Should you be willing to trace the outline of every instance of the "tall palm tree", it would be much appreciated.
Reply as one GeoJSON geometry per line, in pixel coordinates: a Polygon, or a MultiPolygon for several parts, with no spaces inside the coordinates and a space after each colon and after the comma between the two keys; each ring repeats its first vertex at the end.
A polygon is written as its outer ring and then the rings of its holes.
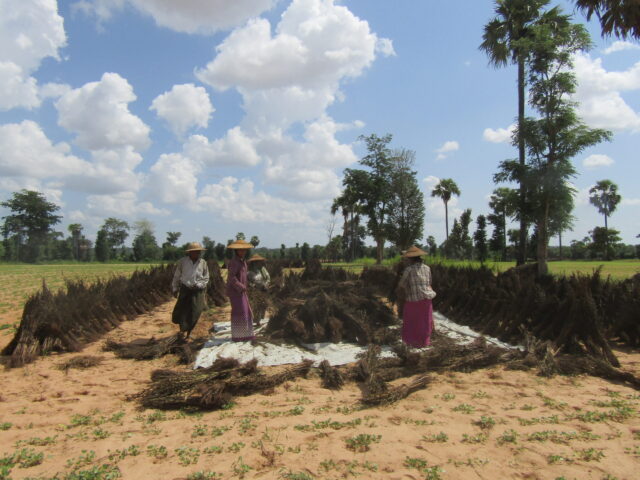
{"type": "Polygon", "coordinates": [[[607,179],[598,181],[596,185],[589,189],[589,202],[596,207],[600,213],[604,215],[605,225],[606,230],[608,227],[608,218],[616,209],[621,200],[621,196],[617,193],[618,189],[618,185],[607,179]]]}
{"type": "Polygon", "coordinates": [[[431,197],[438,197],[442,199],[444,203],[445,207],[446,238],[448,241],[448,203],[452,195],[460,196],[460,191],[457,185],[453,180],[449,178],[450,179],[441,179],[439,183],[435,186],[431,193],[431,197]]]}
{"type": "Polygon", "coordinates": [[[620,37],[625,38],[630,36],[640,40],[640,2],[637,0],[575,0],[576,5],[586,16],[588,21],[595,12],[600,22],[603,36],[614,34],[620,37]]]}
{"type": "Polygon", "coordinates": [[[589,199],[590,203],[596,207],[600,213],[604,215],[605,225],[605,237],[607,245],[605,247],[605,254],[607,261],[609,257],[608,240],[608,218],[615,210],[621,200],[621,196],[617,192],[618,186],[608,179],[598,181],[596,185],[589,189],[590,194],[589,199]]]}
{"type": "MultiPolygon", "coordinates": [[[[525,119],[525,64],[529,53],[527,42],[530,35],[530,30],[533,25],[540,17],[540,10],[549,3],[549,0],[496,0],[495,12],[497,16],[485,25],[482,42],[479,48],[488,55],[490,63],[496,67],[503,67],[509,64],[517,64],[518,70],[517,88],[518,96],[518,132],[520,132],[525,119]]],[[[517,259],[518,266],[525,263],[527,222],[523,213],[520,217],[520,238],[517,259]]],[[[525,163],[525,147],[524,136],[518,133],[517,137],[520,166],[524,169],[525,163]]],[[[525,183],[520,181],[520,208],[524,213],[526,203],[526,194],[525,183]]]]}

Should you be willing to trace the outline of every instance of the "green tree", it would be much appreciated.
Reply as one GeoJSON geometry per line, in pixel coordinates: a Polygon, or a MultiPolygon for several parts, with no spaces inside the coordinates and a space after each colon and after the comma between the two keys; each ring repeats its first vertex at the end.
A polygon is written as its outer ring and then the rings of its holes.
{"type": "Polygon", "coordinates": [[[475,249],[477,257],[481,263],[485,262],[488,256],[488,249],[486,231],[486,217],[482,215],[479,215],[476,220],[476,224],[477,228],[473,236],[475,249]]]}
{"type": "Polygon", "coordinates": [[[384,255],[384,248],[388,227],[389,205],[392,197],[391,186],[391,177],[393,162],[391,153],[388,147],[393,135],[388,134],[382,137],[372,134],[368,136],[360,136],[359,139],[364,141],[367,147],[367,154],[358,163],[369,170],[346,169],[343,184],[346,189],[351,189],[361,205],[362,212],[368,218],[367,225],[368,233],[373,237],[376,243],[376,263],[381,263],[384,255]]]}
{"type": "Polygon", "coordinates": [[[152,224],[144,219],[136,222],[134,227],[137,233],[137,234],[133,242],[133,255],[134,261],[140,262],[143,261],[150,261],[159,260],[161,253],[161,249],[158,247],[157,242],[152,229],[152,224]]]}
{"type": "Polygon", "coordinates": [[[211,239],[211,238],[207,236],[203,236],[202,244],[205,249],[203,256],[204,259],[207,260],[216,259],[215,246],[215,241],[211,239]]]}
{"type": "Polygon", "coordinates": [[[253,235],[251,238],[250,242],[253,246],[255,249],[260,243],[260,241],[258,236],[257,235],[253,235]]]}
{"type": "Polygon", "coordinates": [[[428,247],[428,251],[429,255],[434,256],[437,254],[437,245],[434,237],[430,235],[430,236],[427,237],[426,242],[428,247]]]}
{"type": "Polygon", "coordinates": [[[101,262],[105,262],[109,260],[111,252],[111,247],[108,240],[108,234],[104,229],[100,229],[97,233],[95,245],[95,255],[97,260],[101,262]]]}
{"type": "Polygon", "coordinates": [[[574,199],[576,192],[575,188],[567,183],[566,188],[559,189],[558,195],[555,199],[554,204],[554,208],[550,211],[549,224],[549,232],[550,236],[558,235],[559,244],[559,258],[563,259],[562,244],[562,236],[563,232],[573,230],[575,218],[572,212],[574,208],[574,199]]]}
{"type": "Polygon", "coordinates": [[[445,208],[445,219],[446,241],[449,237],[448,220],[448,203],[453,195],[460,196],[460,191],[457,185],[451,178],[440,179],[439,183],[434,187],[431,193],[431,197],[439,197],[443,201],[445,208]]]}
{"type": "Polygon", "coordinates": [[[360,217],[363,212],[363,207],[361,203],[362,196],[358,190],[361,185],[366,185],[367,181],[367,173],[361,170],[355,170],[351,172],[349,180],[344,182],[344,189],[340,196],[334,199],[331,209],[332,216],[340,210],[343,216],[342,256],[345,261],[350,261],[355,259],[358,246],[358,233],[360,230],[360,217]]]}
{"type": "Polygon", "coordinates": [[[493,212],[487,218],[490,223],[494,226],[493,234],[490,243],[490,250],[497,252],[501,252],[501,261],[507,261],[507,251],[506,226],[507,218],[513,216],[517,210],[518,196],[518,191],[509,188],[501,187],[494,190],[490,198],[489,205],[493,212]]]}
{"type": "Polygon", "coordinates": [[[67,228],[71,235],[71,241],[73,256],[74,260],[80,260],[80,241],[82,236],[83,226],[78,223],[71,223],[67,228]]]}
{"type": "Polygon", "coordinates": [[[391,187],[392,195],[389,205],[388,225],[387,236],[401,251],[408,248],[423,236],[425,210],[423,194],[419,188],[416,173],[413,169],[415,165],[415,152],[410,150],[402,149],[394,152],[393,157],[394,161],[391,173],[391,187]]]}
{"type": "Polygon", "coordinates": [[[181,232],[167,232],[166,241],[162,245],[162,260],[173,261],[178,260],[183,254],[183,250],[176,245],[178,241],[181,236],[181,232]]]}
{"type": "Polygon", "coordinates": [[[45,257],[47,244],[54,234],[52,226],[60,222],[62,217],[54,214],[61,209],[52,202],[48,202],[42,193],[24,189],[19,192],[14,192],[9,200],[2,202],[0,206],[9,209],[12,213],[4,217],[3,234],[6,247],[9,243],[14,257],[10,259],[31,262],[37,262],[45,257]]]}
{"type": "Polygon", "coordinates": [[[304,242],[302,246],[300,251],[300,255],[302,260],[306,261],[309,259],[310,255],[311,248],[310,245],[306,242],[304,242]]]}
{"type": "Polygon", "coordinates": [[[340,235],[336,235],[330,240],[325,248],[325,255],[327,259],[334,262],[339,260],[341,255],[342,239],[340,235]]]}
{"type": "Polygon", "coordinates": [[[600,129],[591,129],[584,125],[575,112],[575,102],[570,98],[575,91],[576,81],[573,72],[573,57],[577,52],[588,49],[591,45],[589,36],[583,26],[572,24],[568,16],[562,15],[560,8],[556,8],[533,28],[535,38],[532,42],[533,47],[528,62],[529,68],[528,83],[530,87],[530,104],[539,117],[526,119],[519,134],[525,138],[529,158],[525,169],[512,161],[501,162],[501,172],[494,177],[502,181],[518,181],[527,185],[527,205],[535,225],[537,249],[538,274],[548,274],[547,256],[552,212],[560,206],[567,193],[569,178],[575,175],[575,169],[571,162],[572,158],[586,148],[610,138],[611,133],[600,129]]]}
{"type": "Polygon", "coordinates": [[[283,259],[286,257],[286,248],[284,244],[281,244],[280,251],[280,258],[283,259]]]}
{"type": "MultiPolygon", "coordinates": [[[[549,0],[496,0],[495,5],[496,16],[485,25],[482,42],[479,48],[488,55],[491,64],[497,67],[504,67],[510,63],[517,65],[518,126],[518,131],[522,131],[522,127],[525,119],[525,105],[526,63],[530,53],[531,45],[532,27],[540,20],[542,8],[549,4],[549,0]]],[[[517,265],[525,264],[526,233],[528,229],[526,223],[526,218],[523,213],[520,217],[520,236],[517,260],[517,265]]],[[[526,163],[524,138],[518,134],[515,138],[518,148],[519,167],[524,168],[526,163]]],[[[524,213],[526,202],[526,186],[521,181],[520,186],[520,207],[524,213]]]]}
{"type": "Polygon", "coordinates": [[[105,221],[101,228],[105,231],[110,251],[109,258],[116,258],[120,256],[118,251],[120,248],[120,254],[124,248],[124,243],[129,235],[130,226],[127,222],[113,217],[109,217],[105,221]]]}
{"type": "MultiPolygon", "coordinates": [[[[618,193],[618,186],[610,180],[599,180],[596,185],[589,189],[589,202],[598,209],[599,213],[603,214],[605,223],[605,232],[608,228],[608,218],[616,209],[621,200],[621,197],[618,193]]],[[[604,252],[609,253],[608,247],[604,252]]],[[[604,239],[609,238],[605,234],[604,239]]],[[[608,255],[605,259],[609,260],[608,255]]]]}
{"type": "Polygon", "coordinates": [[[245,240],[246,238],[245,234],[242,232],[238,232],[236,235],[235,239],[238,240],[245,240]]]}
{"type": "Polygon", "coordinates": [[[224,259],[225,257],[225,253],[226,247],[225,245],[221,243],[217,243],[215,248],[215,252],[216,258],[220,261],[224,259]]]}
{"type": "Polygon", "coordinates": [[[626,38],[630,36],[640,40],[640,2],[637,0],[575,0],[576,5],[586,16],[588,21],[595,12],[600,22],[603,36],[614,34],[622,38],[626,38]]]}
{"type": "Polygon", "coordinates": [[[615,245],[621,243],[621,238],[619,235],[620,231],[613,229],[609,229],[601,227],[596,227],[588,233],[591,235],[591,243],[588,247],[594,252],[594,256],[600,256],[608,260],[613,256],[615,245]]]}

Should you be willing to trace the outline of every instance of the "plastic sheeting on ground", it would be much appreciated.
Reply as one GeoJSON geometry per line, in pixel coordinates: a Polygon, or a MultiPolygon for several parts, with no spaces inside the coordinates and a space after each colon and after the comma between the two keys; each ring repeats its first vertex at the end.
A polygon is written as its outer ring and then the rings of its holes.
{"type": "MultiPolygon", "coordinates": [[[[253,344],[249,341],[241,342],[235,342],[231,340],[230,322],[219,322],[214,325],[215,331],[212,337],[198,354],[193,368],[202,368],[211,366],[218,357],[233,358],[241,362],[245,362],[255,358],[258,362],[258,366],[269,366],[298,363],[305,359],[313,360],[315,367],[322,361],[326,360],[332,365],[342,365],[355,362],[359,354],[365,352],[368,348],[359,345],[347,343],[325,343],[303,344],[304,348],[294,345],[278,345],[260,341],[253,344]]],[[[437,331],[454,339],[457,343],[464,344],[469,343],[481,335],[475,332],[468,327],[456,324],[437,312],[434,312],[434,323],[437,331]]],[[[518,348],[491,337],[485,337],[488,342],[506,348],[518,348]]],[[[390,346],[383,346],[381,350],[381,357],[391,357],[395,356],[390,346]]],[[[256,330],[256,335],[265,328],[267,321],[263,320],[263,325],[256,330]]]]}

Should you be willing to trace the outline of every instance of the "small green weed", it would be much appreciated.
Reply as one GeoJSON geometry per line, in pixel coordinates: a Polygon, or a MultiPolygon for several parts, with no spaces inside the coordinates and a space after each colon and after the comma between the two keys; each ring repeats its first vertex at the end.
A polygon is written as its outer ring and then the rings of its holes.
{"type": "Polygon", "coordinates": [[[193,464],[197,464],[199,459],[200,454],[200,450],[197,448],[183,446],[175,449],[175,453],[176,453],[179,459],[179,463],[183,466],[187,466],[193,464]]]}
{"type": "Polygon", "coordinates": [[[199,471],[188,475],[186,480],[210,480],[214,479],[223,478],[222,474],[211,471],[199,471]]]}
{"type": "Polygon", "coordinates": [[[422,440],[427,442],[434,443],[444,443],[448,441],[448,436],[445,432],[441,432],[437,434],[432,434],[424,435],[422,436],[422,440]]]}
{"type": "Polygon", "coordinates": [[[470,414],[474,412],[475,411],[475,407],[469,404],[463,403],[462,403],[452,409],[453,411],[460,412],[466,414],[470,414]]]}
{"type": "Polygon", "coordinates": [[[381,439],[381,435],[359,434],[359,435],[346,439],[345,444],[346,442],[347,449],[351,450],[355,452],[365,452],[370,450],[370,445],[374,443],[379,443],[381,439]]]}
{"type": "Polygon", "coordinates": [[[518,433],[512,429],[509,430],[505,431],[502,435],[497,438],[497,443],[500,445],[507,443],[517,443],[518,433]]]}
{"type": "Polygon", "coordinates": [[[151,444],[152,445],[148,445],[146,451],[148,456],[152,457],[156,459],[163,459],[167,457],[168,455],[168,451],[166,447],[162,445],[158,446],[151,444]]]}
{"type": "Polygon", "coordinates": [[[481,416],[481,418],[472,422],[474,425],[478,426],[482,429],[491,429],[495,426],[496,422],[492,417],[488,416],[481,416]]]}

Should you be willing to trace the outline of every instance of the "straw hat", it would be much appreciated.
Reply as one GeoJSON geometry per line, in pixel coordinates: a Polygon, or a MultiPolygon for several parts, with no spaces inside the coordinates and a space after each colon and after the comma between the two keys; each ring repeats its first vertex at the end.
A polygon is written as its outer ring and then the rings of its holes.
{"type": "Polygon", "coordinates": [[[263,257],[257,254],[255,255],[253,255],[248,261],[248,262],[259,261],[266,261],[266,258],[263,257]]]}
{"type": "Polygon", "coordinates": [[[237,240],[226,246],[229,249],[252,249],[253,245],[243,240],[237,240]]]}
{"type": "Polygon", "coordinates": [[[407,249],[403,255],[403,257],[407,258],[418,257],[423,255],[427,255],[427,252],[426,252],[415,246],[412,246],[408,249],[407,249]]]}
{"type": "Polygon", "coordinates": [[[191,242],[189,243],[188,243],[186,248],[185,250],[186,252],[197,251],[202,251],[207,250],[198,242],[191,242]]]}

